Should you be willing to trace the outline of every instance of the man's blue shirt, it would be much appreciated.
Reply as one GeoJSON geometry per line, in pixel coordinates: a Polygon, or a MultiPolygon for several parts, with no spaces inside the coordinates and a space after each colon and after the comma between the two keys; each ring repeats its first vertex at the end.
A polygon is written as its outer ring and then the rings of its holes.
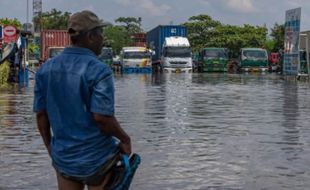
{"type": "Polygon", "coordinates": [[[115,151],[117,147],[117,142],[113,137],[103,134],[94,120],[93,113],[96,113],[107,116],[114,116],[114,85],[112,72],[110,68],[98,60],[95,54],[89,49],[73,47],[69,47],[64,49],[63,53],[56,57],[45,62],[39,69],[36,75],[33,110],[36,112],[46,109],[52,130],[51,154],[53,163],[57,170],[61,171],[68,175],[77,176],[88,176],[96,172],[96,170],[106,162],[115,151]]]}

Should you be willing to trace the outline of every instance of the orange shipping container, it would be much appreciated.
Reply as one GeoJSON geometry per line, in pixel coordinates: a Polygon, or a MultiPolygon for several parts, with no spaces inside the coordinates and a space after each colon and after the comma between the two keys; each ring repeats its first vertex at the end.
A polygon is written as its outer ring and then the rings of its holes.
{"type": "Polygon", "coordinates": [[[44,61],[50,57],[49,53],[49,49],[52,48],[62,48],[70,45],[70,37],[66,30],[46,30],[41,32],[41,59],[44,61]]]}

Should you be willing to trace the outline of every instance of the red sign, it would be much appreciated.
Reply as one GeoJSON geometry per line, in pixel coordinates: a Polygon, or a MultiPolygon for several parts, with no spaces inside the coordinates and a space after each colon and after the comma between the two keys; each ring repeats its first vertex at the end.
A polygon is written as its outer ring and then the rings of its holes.
{"type": "Polygon", "coordinates": [[[14,26],[6,25],[8,26],[4,26],[3,29],[3,42],[6,43],[16,42],[16,27],[14,26]]]}

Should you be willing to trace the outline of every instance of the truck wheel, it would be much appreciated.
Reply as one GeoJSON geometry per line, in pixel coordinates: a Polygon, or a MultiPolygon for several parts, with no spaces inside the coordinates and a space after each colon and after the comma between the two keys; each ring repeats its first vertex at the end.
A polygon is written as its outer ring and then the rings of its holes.
{"type": "Polygon", "coordinates": [[[202,65],[198,65],[197,70],[200,74],[201,73],[203,72],[203,68],[202,65]]]}

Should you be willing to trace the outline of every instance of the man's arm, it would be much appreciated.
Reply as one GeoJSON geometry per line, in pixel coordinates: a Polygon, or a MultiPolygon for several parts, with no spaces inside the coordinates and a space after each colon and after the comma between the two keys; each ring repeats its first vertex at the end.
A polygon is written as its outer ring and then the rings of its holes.
{"type": "Polygon", "coordinates": [[[94,118],[97,123],[99,128],[101,129],[103,133],[113,136],[119,139],[120,140],[120,144],[119,145],[122,152],[126,154],[131,154],[131,140],[129,136],[127,134],[121,127],[119,123],[114,116],[105,116],[98,114],[94,113],[94,118]]]}
{"type": "Polygon", "coordinates": [[[50,145],[51,141],[51,137],[50,124],[48,118],[47,112],[45,110],[43,111],[37,112],[36,114],[37,126],[41,136],[48,151],[49,155],[51,155],[51,149],[50,145]]]}

